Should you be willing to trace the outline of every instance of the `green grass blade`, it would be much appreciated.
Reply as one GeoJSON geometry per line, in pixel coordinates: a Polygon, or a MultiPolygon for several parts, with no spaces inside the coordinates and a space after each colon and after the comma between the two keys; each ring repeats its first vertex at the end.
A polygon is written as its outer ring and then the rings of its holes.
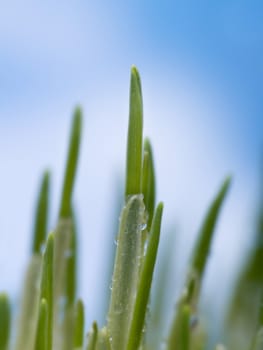
{"type": "Polygon", "coordinates": [[[48,348],[48,307],[47,302],[45,299],[41,299],[40,305],[39,308],[39,312],[37,328],[36,339],[35,346],[35,350],[47,350],[48,348]]]}
{"type": "MultiPolygon", "coordinates": [[[[261,203],[259,210],[255,233],[255,237],[253,238],[251,250],[242,267],[238,277],[236,283],[229,305],[227,318],[226,321],[226,328],[229,347],[236,347],[242,350],[246,350],[250,345],[253,338],[259,327],[258,322],[258,312],[260,300],[262,300],[263,278],[262,265],[263,267],[263,203],[261,203]]],[[[261,314],[263,320],[263,310],[261,314]]]]}
{"type": "Polygon", "coordinates": [[[143,116],[142,96],[141,89],[141,84],[139,74],[136,68],[132,67],[131,71],[130,92],[130,104],[129,123],[128,132],[126,174],[126,184],[125,191],[126,197],[130,195],[139,194],[141,193],[142,179],[142,160],[143,116]]]}
{"type": "Polygon", "coordinates": [[[54,243],[54,235],[50,234],[48,237],[47,243],[43,258],[42,274],[41,279],[40,296],[40,300],[45,300],[47,311],[48,318],[47,319],[47,328],[46,332],[47,344],[47,350],[52,350],[52,337],[53,315],[53,265],[54,243]]]}
{"type": "Polygon", "coordinates": [[[83,346],[84,338],[84,321],[85,323],[84,316],[84,306],[82,300],[79,299],[76,304],[75,309],[74,328],[74,347],[76,348],[80,348],[83,346]]]}
{"type": "Polygon", "coordinates": [[[144,201],[146,208],[147,213],[148,215],[147,226],[147,230],[150,231],[154,211],[155,203],[155,174],[152,148],[149,139],[145,139],[144,146],[144,156],[143,165],[142,188],[142,192],[144,196],[144,201]]]}
{"type": "Polygon", "coordinates": [[[76,108],[74,115],[73,120],[71,131],[69,146],[64,178],[61,200],[59,215],[60,218],[67,218],[71,216],[71,204],[72,206],[71,200],[76,172],[78,160],[80,144],[81,139],[82,123],[82,113],[80,108],[76,108]]]}
{"type": "Polygon", "coordinates": [[[64,252],[64,254],[66,258],[66,294],[68,302],[69,305],[73,305],[75,303],[77,284],[76,267],[77,269],[76,262],[76,254],[77,256],[76,247],[76,234],[74,222],[73,223],[72,230],[68,250],[64,252]]]}
{"type": "Polygon", "coordinates": [[[181,335],[180,334],[182,311],[185,305],[190,306],[192,313],[196,312],[202,280],[212,240],[215,227],[219,214],[221,208],[229,188],[231,179],[228,177],[223,183],[217,195],[209,208],[198,237],[197,242],[194,248],[191,260],[189,273],[188,275],[183,293],[178,303],[177,308],[168,339],[168,350],[173,350],[175,345],[179,343],[181,335]]]}
{"type": "Polygon", "coordinates": [[[16,337],[15,349],[18,350],[25,349],[29,350],[33,350],[35,345],[35,341],[36,329],[38,317],[38,312],[40,296],[40,280],[42,264],[42,259],[41,255],[36,253],[32,255],[31,260],[27,269],[24,283],[24,287],[21,304],[18,327],[16,337]]]}
{"type": "Polygon", "coordinates": [[[146,253],[143,264],[138,285],[136,299],[129,334],[127,350],[137,350],[139,347],[143,331],[145,319],[152,281],[154,269],[155,264],[156,260],[160,234],[161,222],[163,208],[163,204],[161,202],[157,207],[153,222],[152,229],[149,240],[146,253]]]}
{"type": "Polygon", "coordinates": [[[144,221],[145,209],[142,195],[134,195],[129,198],[122,211],[120,222],[120,227],[117,242],[117,248],[112,281],[112,290],[109,310],[108,315],[108,330],[111,341],[112,350],[126,350],[128,333],[135,299],[141,261],[142,243],[141,236],[144,221]]]}
{"type": "Polygon", "coordinates": [[[216,197],[212,203],[210,207],[203,223],[197,243],[194,250],[192,262],[193,269],[196,270],[199,275],[202,276],[204,272],[205,267],[209,253],[214,231],[221,207],[228,191],[231,181],[231,180],[228,176],[223,183],[216,197]]]}
{"type": "Polygon", "coordinates": [[[262,350],[263,348],[263,327],[261,326],[258,331],[253,341],[252,345],[251,350],[262,350]]]}
{"type": "Polygon", "coordinates": [[[221,208],[231,183],[231,178],[227,177],[223,183],[217,195],[209,208],[198,237],[196,245],[195,245],[191,261],[191,269],[187,285],[187,289],[189,292],[188,298],[192,303],[194,298],[198,298],[199,291],[205,268],[209,254],[215,228],[221,208]]]}
{"type": "Polygon", "coordinates": [[[189,350],[190,348],[190,321],[191,311],[189,306],[185,304],[182,310],[181,333],[181,337],[180,341],[181,345],[181,350],[189,350]]]}
{"type": "Polygon", "coordinates": [[[106,327],[104,327],[98,331],[98,335],[97,342],[96,350],[111,350],[111,346],[109,337],[108,332],[106,327]]]}
{"type": "Polygon", "coordinates": [[[56,349],[71,350],[73,343],[74,331],[73,333],[74,323],[74,302],[76,286],[75,267],[75,252],[73,248],[74,236],[74,230],[72,217],[67,219],[60,219],[57,227],[54,233],[54,296],[53,301],[54,305],[53,324],[53,345],[56,349]]]}
{"type": "Polygon", "coordinates": [[[45,172],[42,179],[41,184],[40,190],[38,195],[36,211],[35,218],[34,231],[32,249],[32,253],[41,253],[41,248],[44,244],[47,232],[48,216],[49,195],[50,185],[50,176],[49,172],[45,172]]]}
{"type": "Polygon", "coordinates": [[[87,349],[85,350],[97,350],[97,346],[98,330],[97,324],[98,323],[94,322],[91,329],[88,334],[88,342],[87,349]]]}
{"type": "Polygon", "coordinates": [[[167,345],[166,350],[188,350],[190,346],[191,337],[190,332],[190,325],[191,309],[189,305],[187,304],[179,304],[177,308],[176,318],[176,322],[174,322],[172,330],[170,333],[169,337],[167,340],[167,345]]]}
{"type": "Polygon", "coordinates": [[[0,350],[7,350],[8,346],[10,333],[11,315],[10,305],[9,300],[7,295],[3,293],[0,293],[0,350]]]}

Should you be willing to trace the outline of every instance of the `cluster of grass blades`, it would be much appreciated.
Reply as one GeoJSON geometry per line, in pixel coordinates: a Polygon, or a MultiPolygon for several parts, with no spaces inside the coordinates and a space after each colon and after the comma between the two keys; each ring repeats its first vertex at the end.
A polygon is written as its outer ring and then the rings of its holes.
{"type": "MultiPolygon", "coordinates": [[[[108,313],[104,327],[99,327],[95,321],[86,332],[84,305],[82,301],[76,297],[77,273],[77,235],[72,204],[72,196],[77,166],[82,126],[82,112],[78,107],[74,114],[58,218],[55,230],[47,235],[50,174],[44,173],[37,203],[34,234],[31,255],[24,282],[18,320],[11,319],[11,302],[5,293],[0,293],[0,350],[175,350],[205,350],[209,341],[209,337],[204,326],[198,319],[199,312],[198,307],[203,278],[218,216],[232,181],[228,176],[224,181],[208,210],[198,235],[189,263],[188,271],[181,295],[175,306],[174,316],[169,329],[161,329],[163,336],[154,344],[149,341],[151,310],[150,295],[160,236],[163,207],[163,203],[155,204],[155,176],[152,147],[148,139],[143,140],[143,107],[140,77],[136,68],[132,66],[130,88],[130,108],[127,149],[126,179],[124,198],[124,205],[121,212],[108,313]]],[[[254,250],[238,281],[229,310],[225,341],[230,350],[256,350],[263,349],[263,310],[262,306],[263,266],[263,227],[261,219],[254,250]]],[[[226,349],[222,344],[214,345],[212,349],[226,349]]]]}

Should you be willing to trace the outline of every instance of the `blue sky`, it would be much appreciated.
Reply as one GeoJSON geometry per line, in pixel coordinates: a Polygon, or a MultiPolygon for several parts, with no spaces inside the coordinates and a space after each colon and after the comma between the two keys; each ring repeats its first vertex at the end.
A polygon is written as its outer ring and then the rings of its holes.
{"type": "MultiPolygon", "coordinates": [[[[262,158],[263,100],[263,67],[262,63],[263,39],[263,5],[261,1],[236,0],[208,1],[67,1],[11,1],[1,1],[0,10],[0,140],[1,181],[0,268],[4,275],[0,282],[0,289],[6,288],[15,294],[26,260],[30,238],[35,194],[41,172],[47,166],[53,169],[53,202],[50,229],[54,226],[65,155],[65,149],[72,110],[78,102],[83,106],[85,117],[84,139],[75,196],[79,214],[81,240],[88,249],[81,251],[83,261],[81,291],[94,314],[90,285],[98,275],[103,275],[104,264],[99,264],[100,256],[106,254],[107,247],[100,248],[110,220],[112,198],[116,190],[116,179],[123,175],[128,106],[129,71],[131,64],[136,64],[141,72],[144,94],[145,118],[145,131],[152,139],[155,149],[159,199],[165,202],[164,226],[176,225],[187,241],[193,238],[206,208],[224,175],[230,173],[234,174],[234,183],[219,226],[215,252],[208,275],[220,264],[227,268],[231,262],[234,267],[238,255],[243,250],[253,229],[245,229],[253,219],[259,181],[260,162],[262,158]],[[15,240],[15,260],[9,253],[9,247],[15,240]],[[88,265],[97,260],[97,270],[89,272],[88,265]],[[86,241],[92,231],[96,236],[86,241]]],[[[103,283],[101,278],[94,288],[94,296],[103,283]]],[[[179,247],[184,246],[179,238],[179,247]]]]}

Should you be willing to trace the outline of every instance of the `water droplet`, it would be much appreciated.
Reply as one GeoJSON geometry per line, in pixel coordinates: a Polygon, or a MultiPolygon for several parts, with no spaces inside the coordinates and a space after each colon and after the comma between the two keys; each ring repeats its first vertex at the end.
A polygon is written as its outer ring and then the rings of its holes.
{"type": "Polygon", "coordinates": [[[58,322],[60,325],[64,323],[63,322],[65,318],[65,309],[67,302],[67,297],[65,296],[60,296],[58,302],[58,322]]]}
{"type": "Polygon", "coordinates": [[[41,242],[40,249],[41,254],[44,254],[46,246],[46,244],[44,241],[42,244],[41,242]]]}
{"type": "Polygon", "coordinates": [[[146,229],[147,225],[147,223],[145,222],[139,225],[139,229],[142,231],[146,229]]]}
{"type": "Polygon", "coordinates": [[[190,328],[193,329],[198,325],[198,317],[196,315],[192,315],[190,319],[190,328]]]}
{"type": "Polygon", "coordinates": [[[67,259],[71,258],[73,255],[73,251],[70,249],[68,249],[64,251],[64,257],[67,259]]]}

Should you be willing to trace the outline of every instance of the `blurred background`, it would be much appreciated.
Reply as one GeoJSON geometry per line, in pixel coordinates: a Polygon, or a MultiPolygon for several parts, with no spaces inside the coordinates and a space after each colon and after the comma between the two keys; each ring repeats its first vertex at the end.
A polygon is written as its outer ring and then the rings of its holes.
{"type": "Polygon", "coordinates": [[[77,103],[83,107],[85,127],[74,197],[78,220],[80,247],[80,294],[86,302],[88,324],[96,317],[102,324],[106,305],[98,296],[110,287],[106,275],[110,269],[110,252],[114,247],[115,228],[118,224],[120,196],[125,168],[130,66],[135,63],[141,73],[144,101],[144,131],[152,140],[155,157],[158,199],[164,201],[163,242],[166,236],[172,236],[171,259],[175,267],[169,276],[169,309],[175,302],[179,280],[206,209],[226,175],[233,174],[233,185],[223,209],[206,275],[204,290],[207,305],[212,302],[211,294],[217,293],[217,310],[222,309],[241,258],[248,249],[255,227],[261,177],[263,112],[263,66],[262,62],[263,42],[263,4],[260,0],[182,1],[177,0],[149,1],[50,1],[10,0],[0,2],[0,265],[0,290],[6,290],[17,300],[30,248],[35,200],[41,174],[47,168],[52,170],[52,200],[50,220],[50,230],[55,226],[72,112],[77,103]]]}

